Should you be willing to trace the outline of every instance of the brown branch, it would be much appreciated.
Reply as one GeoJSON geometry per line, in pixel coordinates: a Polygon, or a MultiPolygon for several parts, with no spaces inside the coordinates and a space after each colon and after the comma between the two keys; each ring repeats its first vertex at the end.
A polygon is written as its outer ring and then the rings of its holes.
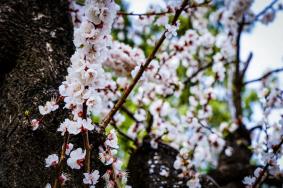
{"type": "Polygon", "coordinates": [[[235,110],[235,112],[234,116],[238,123],[238,125],[242,125],[242,96],[241,96],[243,84],[242,85],[243,81],[241,75],[240,65],[241,61],[240,57],[241,47],[240,43],[241,41],[241,36],[244,29],[244,21],[245,21],[244,17],[243,17],[241,22],[238,25],[236,40],[236,51],[235,70],[233,76],[233,86],[232,91],[233,97],[233,102],[235,110]]]}
{"type": "Polygon", "coordinates": [[[244,86],[245,85],[256,82],[263,80],[275,73],[279,73],[283,71],[283,68],[277,68],[279,69],[275,69],[270,71],[266,73],[262,76],[258,78],[244,82],[244,86]]]}
{"type": "Polygon", "coordinates": [[[152,125],[153,127],[154,118],[152,114],[148,111],[148,115],[147,122],[148,125],[146,129],[146,131],[149,135],[151,133],[152,125]]]}
{"type": "MultiPolygon", "coordinates": [[[[90,173],[91,169],[90,164],[91,155],[91,151],[92,147],[89,142],[88,130],[82,130],[85,131],[81,134],[83,134],[83,139],[84,147],[86,151],[86,154],[84,162],[84,168],[86,173],[90,173]]],[[[87,118],[87,106],[85,101],[83,104],[83,114],[82,118],[85,119],[87,118]]],[[[84,184],[84,188],[88,188],[89,186],[90,185],[84,184]]]]}
{"type": "Polygon", "coordinates": [[[140,121],[138,121],[135,117],[133,113],[124,106],[123,107],[122,105],[121,110],[127,114],[131,119],[138,123],[140,123],[140,121]]]}
{"type": "Polygon", "coordinates": [[[197,76],[199,73],[211,67],[213,67],[211,66],[215,63],[213,61],[207,64],[202,67],[201,67],[188,78],[184,81],[184,85],[186,85],[190,83],[190,80],[197,76]]]}
{"type": "Polygon", "coordinates": [[[56,178],[54,180],[53,186],[51,187],[56,188],[58,187],[59,180],[59,176],[60,177],[62,172],[63,166],[64,163],[66,158],[65,156],[67,145],[69,141],[69,135],[67,131],[64,135],[64,140],[61,151],[60,156],[60,157],[59,161],[56,167],[56,178]]]}
{"type": "MultiPolygon", "coordinates": [[[[125,12],[118,12],[117,15],[120,16],[162,16],[168,14],[173,13],[176,11],[174,10],[169,8],[167,11],[160,12],[156,12],[152,11],[152,12],[141,13],[125,12]]],[[[205,6],[211,2],[211,0],[208,0],[198,4],[193,4],[189,7],[187,8],[189,9],[196,8],[200,7],[205,6]]],[[[186,10],[185,9],[184,7],[184,10],[185,11],[188,11],[186,10]]]]}
{"type": "Polygon", "coordinates": [[[116,124],[116,123],[113,119],[113,122],[111,124],[116,131],[122,136],[126,139],[135,143],[136,141],[130,137],[125,133],[121,130],[120,130],[116,124]]]}
{"type": "MultiPolygon", "coordinates": [[[[122,106],[129,95],[133,89],[140,79],[146,69],[154,58],[159,49],[166,37],[165,36],[166,32],[169,32],[167,31],[168,30],[164,31],[161,37],[155,46],[153,50],[147,59],[144,65],[141,65],[139,70],[137,74],[134,78],[132,82],[129,86],[125,91],[122,96],[110,111],[102,121],[100,124],[102,132],[107,127],[112,118],[115,114],[122,106]]],[[[189,1],[190,0],[184,0],[181,6],[181,8],[176,11],[175,15],[171,24],[174,25],[175,25],[179,17],[186,6],[188,5],[189,1]]]]}

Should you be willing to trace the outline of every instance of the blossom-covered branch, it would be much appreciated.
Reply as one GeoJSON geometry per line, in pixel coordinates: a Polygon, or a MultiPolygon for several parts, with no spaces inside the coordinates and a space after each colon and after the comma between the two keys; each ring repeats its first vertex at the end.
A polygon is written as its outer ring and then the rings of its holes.
{"type": "MultiPolygon", "coordinates": [[[[140,68],[133,80],[121,97],[114,106],[104,119],[102,121],[100,124],[101,128],[104,129],[107,127],[112,118],[115,114],[122,106],[124,103],[126,99],[133,89],[141,77],[146,68],[148,67],[150,63],[155,57],[155,55],[165,39],[168,32],[168,30],[166,30],[162,35],[161,37],[156,44],[153,50],[149,56],[144,64],[140,66],[140,68]]],[[[171,25],[176,25],[178,19],[182,12],[188,4],[189,1],[188,0],[184,0],[180,8],[180,9],[177,10],[172,22],[171,25]]]]}

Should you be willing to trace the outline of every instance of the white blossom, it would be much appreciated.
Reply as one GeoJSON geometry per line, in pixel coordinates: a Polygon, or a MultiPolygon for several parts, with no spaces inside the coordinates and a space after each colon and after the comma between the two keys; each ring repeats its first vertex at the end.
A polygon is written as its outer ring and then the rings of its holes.
{"type": "Polygon", "coordinates": [[[165,37],[169,39],[173,37],[173,36],[177,36],[177,33],[178,25],[174,25],[166,24],[165,26],[166,30],[165,37]]]}
{"type": "Polygon", "coordinates": [[[46,165],[44,166],[47,167],[54,166],[58,164],[59,158],[57,154],[51,154],[53,155],[49,155],[45,160],[46,165]]]}
{"type": "Polygon", "coordinates": [[[105,145],[109,147],[114,149],[118,149],[119,148],[118,143],[118,139],[116,133],[114,129],[112,129],[108,135],[106,141],[105,140],[105,145]]]}
{"type": "Polygon", "coordinates": [[[79,169],[83,166],[83,162],[85,158],[86,152],[81,149],[82,148],[76,148],[78,149],[74,150],[70,153],[70,157],[67,159],[67,163],[70,168],[75,169],[79,169]]]}
{"type": "Polygon", "coordinates": [[[99,171],[97,170],[95,170],[91,173],[83,173],[84,175],[83,183],[85,184],[94,185],[98,183],[98,179],[100,178],[99,171]]]}
{"type": "Polygon", "coordinates": [[[67,145],[66,143],[66,149],[65,154],[67,155],[71,154],[70,153],[73,149],[74,145],[72,143],[68,143],[67,145]]]}

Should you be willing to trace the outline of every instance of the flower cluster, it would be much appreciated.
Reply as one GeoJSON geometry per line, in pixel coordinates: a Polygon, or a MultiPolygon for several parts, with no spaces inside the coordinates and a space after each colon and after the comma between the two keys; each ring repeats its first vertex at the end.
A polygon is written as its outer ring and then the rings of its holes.
{"type": "Polygon", "coordinates": [[[59,129],[58,127],[57,131],[61,132],[61,135],[64,135],[67,131],[69,134],[76,135],[82,132],[86,131],[90,131],[94,130],[95,126],[92,124],[92,120],[90,118],[84,119],[78,117],[76,121],[73,121],[69,119],[65,119],[65,121],[64,122],[60,124],[59,129]]]}
{"type": "Polygon", "coordinates": [[[77,149],[72,151],[70,154],[70,156],[67,161],[68,166],[73,169],[79,169],[84,165],[83,163],[85,159],[86,152],[81,149],[82,148],[77,148],[77,149]]]}
{"type": "Polygon", "coordinates": [[[111,1],[102,2],[98,1],[87,1],[85,8],[85,16],[83,16],[79,27],[74,30],[74,43],[76,47],[76,51],[71,60],[71,65],[68,69],[68,74],[66,79],[59,88],[61,96],[64,96],[65,108],[71,109],[75,120],[79,118],[83,109],[83,103],[86,103],[88,112],[96,115],[100,115],[107,110],[114,96],[113,92],[115,89],[115,83],[113,82],[110,74],[104,71],[103,65],[109,55],[108,47],[112,46],[112,38],[110,34],[112,24],[118,9],[116,4],[111,1]]]}
{"type": "Polygon", "coordinates": [[[278,123],[270,124],[270,117],[275,108],[282,107],[283,105],[282,91],[278,89],[275,89],[269,92],[267,88],[263,90],[261,102],[264,108],[263,109],[264,116],[262,120],[257,124],[261,127],[263,131],[255,132],[253,136],[257,138],[256,142],[254,142],[252,147],[254,152],[254,158],[257,159],[258,164],[262,165],[266,168],[257,168],[254,172],[253,176],[249,176],[244,178],[243,183],[247,185],[252,186],[256,183],[260,182],[265,173],[267,173],[275,178],[283,175],[282,169],[280,167],[280,161],[282,157],[283,132],[283,122],[282,115],[278,123]]]}
{"type": "Polygon", "coordinates": [[[89,187],[93,188],[92,187],[94,188],[96,186],[94,185],[98,183],[98,179],[100,178],[99,171],[96,170],[91,173],[84,173],[84,176],[83,183],[86,184],[92,185],[89,187]]]}
{"type": "MultiPolygon", "coordinates": [[[[86,135],[90,132],[104,131],[108,133],[105,140],[96,149],[99,160],[107,167],[106,173],[92,169],[84,172],[83,183],[92,187],[102,180],[106,183],[107,187],[116,187],[118,181],[126,185],[127,175],[122,169],[122,162],[117,156],[119,151],[118,138],[115,131],[95,124],[93,118],[103,119],[122,95],[123,91],[127,90],[140,71],[144,69],[141,78],[127,98],[126,104],[111,119],[111,124],[124,136],[138,145],[145,138],[150,139],[151,148],[158,149],[160,143],[166,144],[179,151],[174,162],[174,169],[179,172],[178,176],[186,179],[186,186],[197,188],[201,187],[199,170],[203,171],[210,167],[217,167],[220,155],[232,156],[236,153],[231,146],[225,144],[225,137],[238,131],[240,117],[235,117],[232,93],[234,89],[234,80],[239,78],[233,74],[235,61],[237,61],[239,30],[244,30],[248,22],[256,18],[250,10],[253,0],[226,0],[222,6],[215,3],[213,11],[210,6],[198,7],[196,3],[205,3],[201,0],[194,1],[194,8],[186,7],[183,17],[190,15],[188,26],[181,27],[177,34],[180,23],[174,24],[169,24],[170,15],[180,8],[181,1],[170,1],[162,14],[155,10],[150,10],[148,14],[142,15],[131,13],[127,15],[138,15],[137,19],[125,20],[123,12],[119,12],[115,24],[114,19],[117,15],[118,8],[113,0],[87,0],[84,7],[70,0],[70,8],[74,26],[74,42],[76,50],[71,58],[71,62],[66,79],[59,87],[60,98],[65,102],[64,108],[71,110],[71,115],[62,122],[57,130],[63,136],[86,135]],[[145,69],[147,49],[155,46],[156,36],[165,36],[166,40],[145,69]],[[216,117],[215,112],[222,114],[230,113],[232,117],[216,117]],[[113,23],[115,28],[115,37],[119,40],[113,41],[111,31],[113,23]],[[128,28],[131,21],[135,23],[135,28],[128,28]],[[157,35],[148,37],[152,32],[157,35]],[[158,31],[162,27],[163,34],[158,31]],[[121,41],[131,41],[126,44],[121,41]]],[[[266,172],[275,177],[282,176],[279,166],[283,133],[283,119],[278,123],[270,124],[269,116],[274,108],[282,106],[282,91],[278,89],[265,89],[261,101],[264,108],[264,116],[260,124],[263,131],[256,131],[252,145],[254,159],[267,168],[257,168],[252,175],[244,178],[242,182],[246,185],[251,186],[258,182],[266,172]]],[[[72,169],[82,169],[88,159],[89,150],[88,143],[84,139],[85,148],[76,147],[67,140],[62,149],[67,157],[67,165],[72,169]]],[[[44,116],[59,108],[58,100],[52,99],[43,106],[39,106],[40,113],[44,116]]],[[[61,160],[55,153],[46,158],[46,167],[52,167],[56,168],[61,164],[61,160]]],[[[266,24],[274,19],[274,14],[268,11],[259,18],[266,24]]],[[[32,119],[31,122],[33,131],[38,128],[42,120],[32,119]]],[[[169,171],[165,167],[160,169],[159,176],[169,177],[169,171]]],[[[62,172],[59,178],[61,184],[68,180],[68,176],[62,172]]]]}
{"type": "Polygon", "coordinates": [[[105,181],[106,181],[107,185],[113,185],[116,179],[117,180],[118,180],[125,184],[127,180],[127,175],[124,171],[123,172],[121,167],[122,163],[115,155],[117,154],[117,151],[119,147],[118,144],[118,139],[115,131],[112,129],[108,135],[106,141],[103,143],[105,144],[98,149],[100,150],[99,157],[102,163],[104,163],[106,165],[110,165],[112,166],[111,170],[106,171],[106,173],[102,176],[105,181]]]}
{"type": "Polygon", "coordinates": [[[54,99],[51,99],[51,101],[47,101],[45,105],[43,106],[39,106],[39,111],[41,115],[45,115],[48,114],[53,111],[57,110],[59,107],[57,103],[56,104],[56,99],[52,98],[54,99]]]}
{"type": "MultiPolygon", "coordinates": [[[[115,91],[117,86],[115,82],[112,78],[112,73],[106,72],[104,67],[112,63],[106,63],[111,60],[110,55],[118,54],[122,49],[117,46],[116,51],[113,49],[111,54],[109,50],[112,46],[111,28],[119,8],[113,0],[87,0],[84,6],[78,5],[75,1],[70,1],[70,10],[74,25],[74,42],[76,50],[71,59],[71,64],[68,70],[68,74],[65,81],[59,86],[60,99],[64,100],[65,104],[64,108],[69,109],[73,115],[63,121],[57,130],[63,136],[72,136],[87,133],[94,130],[98,131],[98,128],[93,123],[91,119],[93,115],[102,116],[111,108],[116,97],[115,91]]],[[[116,133],[111,131],[104,145],[107,151],[102,151],[98,154],[103,162],[107,165],[111,164],[115,167],[113,171],[115,175],[125,179],[121,167],[117,163],[120,161],[114,156],[117,152],[118,146],[116,133]]],[[[91,148],[78,148],[73,150],[74,145],[67,141],[62,147],[62,149],[68,157],[67,164],[71,169],[80,169],[85,163],[88,159],[86,153],[91,148]]],[[[94,169],[91,173],[85,172],[83,180],[84,184],[88,184],[93,188],[98,181],[100,176],[98,171],[94,169]]],[[[39,110],[42,115],[46,115],[51,112],[59,108],[58,100],[52,99],[43,106],[39,106],[39,110]]],[[[52,166],[61,169],[58,165],[62,165],[61,160],[56,154],[51,154],[46,160],[46,167],[52,166]]],[[[31,123],[34,131],[39,125],[41,120],[33,119],[31,123]]],[[[58,179],[62,186],[68,178],[64,173],[58,179]]],[[[132,55],[137,57],[138,52],[132,55]]],[[[123,49],[126,46],[120,45],[123,49]]]]}

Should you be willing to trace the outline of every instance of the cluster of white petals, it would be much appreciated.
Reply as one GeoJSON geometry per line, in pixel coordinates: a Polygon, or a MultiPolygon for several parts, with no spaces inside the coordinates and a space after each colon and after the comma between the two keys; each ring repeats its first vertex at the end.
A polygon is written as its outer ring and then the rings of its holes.
{"type": "Polygon", "coordinates": [[[47,101],[45,105],[43,106],[39,106],[39,111],[41,115],[45,115],[48,114],[53,111],[57,110],[59,107],[56,103],[56,101],[54,98],[50,101],[47,101]]]}
{"type": "Polygon", "coordinates": [[[90,118],[84,119],[83,119],[79,117],[74,121],[73,121],[69,119],[65,119],[65,121],[64,122],[60,124],[59,128],[56,130],[60,132],[63,136],[67,130],[69,134],[76,135],[82,132],[86,131],[90,131],[94,130],[95,126],[95,125],[92,124],[92,120],[90,118]]]}
{"type": "Polygon", "coordinates": [[[100,178],[99,172],[100,171],[96,170],[91,173],[84,173],[84,177],[83,182],[84,184],[88,184],[92,186],[89,187],[94,187],[96,183],[97,184],[98,183],[98,179],[100,178]]]}
{"type": "Polygon", "coordinates": [[[70,157],[67,159],[67,163],[70,168],[75,169],[80,169],[83,165],[83,163],[85,159],[86,152],[81,149],[82,148],[76,148],[78,149],[74,150],[70,153],[70,157]]]}
{"type": "Polygon", "coordinates": [[[58,154],[51,154],[53,155],[49,155],[45,160],[46,165],[45,166],[47,167],[54,166],[58,164],[59,158],[57,155],[58,154]]]}
{"type": "Polygon", "coordinates": [[[77,28],[75,28],[74,35],[74,43],[76,47],[76,50],[74,54],[71,58],[71,65],[68,69],[68,73],[66,79],[59,88],[60,95],[64,97],[65,104],[65,108],[71,109],[75,119],[79,118],[80,114],[83,110],[83,104],[86,102],[88,108],[88,112],[96,115],[100,115],[108,109],[109,101],[111,102],[114,96],[113,92],[116,86],[112,79],[111,74],[104,71],[103,64],[109,55],[109,49],[112,45],[112,38],[110,34],[112,24],[118,9],[117,5],[112,0],[102,1],[90,1],[86,1],[85,10],[85,14],[82,18],[81,25],[77,28]]]}
{"type": "Polygon", "coordinates": [[[99,155],[101,162],[102,162],[106,165],[109,165],[113,163],[116,159],[115,155],[117,154],[117,149],[119,148],[118,143],[118,139],[115,130],[112,129],[110,133],[109,133],[105,142],[104,143],[104,147],[106,148],[104,151],[103,147],[100,147],[100,151],[99,155]]]}

